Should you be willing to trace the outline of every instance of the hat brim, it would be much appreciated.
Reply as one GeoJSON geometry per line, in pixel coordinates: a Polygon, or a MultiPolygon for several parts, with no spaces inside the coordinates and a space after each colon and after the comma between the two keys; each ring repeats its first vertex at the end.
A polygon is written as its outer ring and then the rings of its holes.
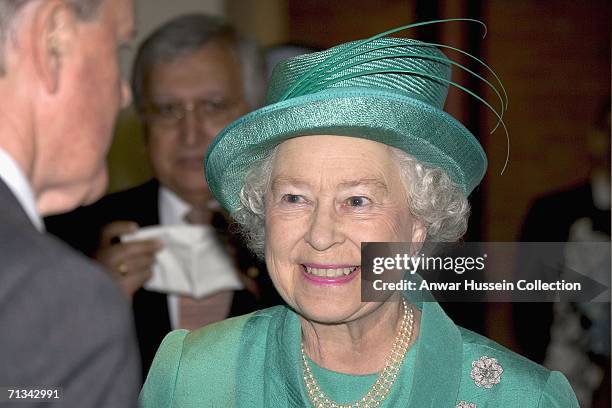
{"type": "Polygon", "coordinates": [[[348,88],[333,88],[320,92],[290,99],[267,106],[247,114],[231,124],[220,133],[210,146],[205,161],[205,172],[209,188],[223,207],[231,212],[240,206],[239,195],[246,173],[256,161],[261,160],[277,145],[290,138],[312,135],[334,135],[358,137],[378,142],[401,149],[422,162],[444,169],[455,183],[468,195],[483,178],[487,164],[486,155],[475,137],[460,123],[447,113],[415,98],[406,95],[378,89],[352,87],[348,88]]]}

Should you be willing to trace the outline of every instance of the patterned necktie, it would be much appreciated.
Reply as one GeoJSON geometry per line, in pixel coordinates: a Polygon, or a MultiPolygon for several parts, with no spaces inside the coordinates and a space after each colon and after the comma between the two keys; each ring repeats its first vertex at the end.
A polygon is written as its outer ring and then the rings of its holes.
{"type": "Polygon", "coordinates": [[[179,296],[179,328],[194,330],[206,325],[212,323],[222,320],[228,317],[230,310],[234,294],[231,290],[219,292],[201,299],[196,299],[186,296],[179,296]]]}
{"type": "MultiPolygon", "coordinates": [[[[179,328],[194,330],[206,325],[212,323],[228,318],[233,298],[234,293],[231,289],[213,294],[202,299],[198,299],[188,296],[179,296],[179,320],[178,324],[179,328]]],[[[213,217],[213,212],[207,209],[192,209],[184,218],[187,223],[194,224],[210,224],[213,217]]],[[[207,265],[202,265],[203,269],[207,265]]]]}
{"type": "Polygon", "coordinates": [[[186,214],[183,218],[186,223],[193,224],[208,225],[211,223],[214,213],[209,209],[205,207],[199,208],[194,207],[188,212],[186,214]]]}

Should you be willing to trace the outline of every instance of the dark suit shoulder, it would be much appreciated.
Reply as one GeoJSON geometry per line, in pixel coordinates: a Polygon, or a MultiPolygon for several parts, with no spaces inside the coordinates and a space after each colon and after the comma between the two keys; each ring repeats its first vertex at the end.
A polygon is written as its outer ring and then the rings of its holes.
{"type": "MultiPolygon", "coordinates": [[[[121,319],[109,319],[105,317],[102,322],[117,326],[131,323],[130,319],[126,319],[129,306],[117,287],[106,273],[88,258],[72,250],[64,243],[53,236],[42,234],[32,228],[20,228],[4,223],[2,234],[0,234],[0,251],[3,261],[3,272],[0,276],[0,299],[7,299],[13,293],[26,292],[30,295],[40,294],[36,302],[27,301],[36,309],[45,299],[44,292],[60,291],[63,299],[55,299],[51,296],[53,302],[63,303],[67,306],[72,302],[86,302],[89,314],[99,312],[101,317],[106,314],[117,315],[121,319]],[[106,304],[101,309],[100,304],[106,304]]],[[[29,305],[23,304],[24,308],[28,309],[29,305]]]]}
{"type": "Polygon", "coordinates": [[[570,189],[551,193],[534,200],[525,218],[521,233],[521,241],[537,241],[541,242],[552,241],[566,241],[570,225],[577,219],[582,217],[591,215],[595,210],[592,202],[591,189],[588,183],[570,189]]]}
{"type": "Polygon", "coordinates": [[[96,217],[103,220],[105,224],[109,220],[115,220],[119,216],[137,213],[141,210],[143,206],[152,205],[151,201],[157,202],[157,197],[159,189],[159,184],[155,179],[135,187],[122,191],[113,193],[105,196],[98,201],[88,206],[80,207],[72,211],[62,214],[45,218],[46,225],[52,227],[70,221],[74,222],[89,218],[96,217]]]}
{"type": "Polygon", "coordinates": [[[81,207],[67,213],[45,218],[45,224],[48,231],[73,247],[91,257],[98,246],[100,233],[104,226],[115,221],[133,221],[142,226],[157,224],[158,220],[158,198],[159,184],[155,179],[148,182],[127,190],[107,195],[92,205],[81,207]]]}
{"type": "Polygon", "coordinates": [[[138,384],[138,361],[128,304],[116,286],[104,272],[83,256],[75,253],[60,241],[50,236],[41,234],[29,225],[2,220],[3,226],[0,236],[0,255],[3,262],[0,278],[0,326],[6,329],[10,336],[0,336],[0,359],[5,367],[0,373],[0,383],[27,386],[36,384],[63,387],[63,402],[68,406],[133,406],[138,384]]]}
{"type": "Polygon", "coordinates": [[[590,183],[584,183],[567,189],[555,191],[544,195],[534,200],[532,206],[543,211],[550,210],[558,211],[571,209],[576,207],[581,208],[592,205],[592,193],[590,183]]]}
{"type": "Polygon", "coordinates": [[[113,214],[131,214],[140,210],[143,205],[151,206],[151,202],[157,203],[159,188],[159,184],[157,180],[153,179],[145,183],[129,189],[107,195],[91,206],[91,211],[113,214]]]}

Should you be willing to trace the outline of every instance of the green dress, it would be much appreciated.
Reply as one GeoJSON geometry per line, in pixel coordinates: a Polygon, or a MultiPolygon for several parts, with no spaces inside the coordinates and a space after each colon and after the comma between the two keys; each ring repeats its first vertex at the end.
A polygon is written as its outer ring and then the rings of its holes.
{"type": "MultiPolygon", "coordinates": [[[[169,334],[160,346],[140,395],[140,403],[143,408],[190,407],[213,407],[282,408],[310,406],[304,387],[300,349],[301,330],[298,316],[288,307],[278,306],[208,326],[193,332],[178,330],[169,334]]],[[[422,311],[419,337],[405,359],[398,379],[381,407],[452,408],[554,407],[567,408],[579,407],[576,398],[566,378],[560,372],[552,372],[477,334],[456,326],[435,301],[416,304],[422,311]]],[[[345,403],[361,398],[377,376],[352,376],[329,371],[310,363],[316,379],[329,396],[345,403]]]]}

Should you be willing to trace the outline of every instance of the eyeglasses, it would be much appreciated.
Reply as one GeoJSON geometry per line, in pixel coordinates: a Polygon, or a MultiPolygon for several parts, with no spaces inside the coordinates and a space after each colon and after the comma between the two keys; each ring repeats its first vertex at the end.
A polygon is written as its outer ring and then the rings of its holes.
{"type": "Polygon", "coordinates": [[[202,124],[208,122],[225,126],[228,122],[234,119],[234,110],[237,105],[234,101],[226,100],[211,100],[203,99],[193,102],[169,102],[159,103],[153,102],[149,103],[145,110],[145,118],[153,125],[157,125],[170,128],[179,125],[185,118],[188,112],[192,112],[199,123],[202,124]]]}

